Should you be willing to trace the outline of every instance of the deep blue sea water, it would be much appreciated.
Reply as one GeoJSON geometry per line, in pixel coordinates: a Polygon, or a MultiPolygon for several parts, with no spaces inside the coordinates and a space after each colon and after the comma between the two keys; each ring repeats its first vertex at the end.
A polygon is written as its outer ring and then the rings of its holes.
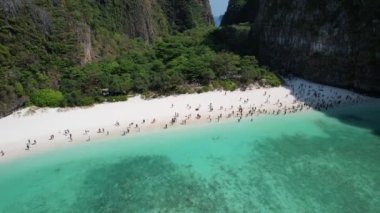
{"type": "Polygon", "coordinates": [[[88,143],[15,161],[0,165],[0,212],[125,212],[380,212],[380,102],[374,102],[351,107],[344,107],[323,113],[313,111],[284,116],[265,116],[255,119],[253,123],[248,120],[241,123],[230,121],[225,123],[201,125],[131,136],[105,141],[88,143]]]}

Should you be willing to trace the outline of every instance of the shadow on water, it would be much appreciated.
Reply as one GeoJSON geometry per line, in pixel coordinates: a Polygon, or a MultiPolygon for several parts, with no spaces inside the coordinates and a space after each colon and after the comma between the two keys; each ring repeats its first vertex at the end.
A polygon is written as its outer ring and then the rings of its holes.
{"type": "MultiPolygon", "coordinates": [[[[372,130],[373,133],[379,136],[380,136],[380,125],[379,118],[380,120],[380,115],[379,108],[375,110],[367,111],[363,111],[363,113],[368,115],[368,113],[374,117],[365,117],[365,118],[349,114],[340,114],[328,112],[326,114],[331,117],[336,117],[341,121],[348,124],[355,126],[357,126],[372,130]]],[[[376,106],[379,107],[380,109],[380,106],[376,106]]],[[[369,110],[371,109],[366,109],[369,110]]]]}
{"type": "Polygon", "coordinates": [[[371,131],[374,135],[380,136],[380,99],[373,98],[369,98],[369,100],[361,100],[357,101],[355,100],[359,95],[352,93],[351,97],[354,97],[354,100],[349,100],[347,104],[345,103],[347,96],[341,96],[338,94],[333,94],[328,98],[328,102],[335,106],[342,106],[344,107],[333,108],[329,107],[327,110],[322,106],[326,106],[326,102],[322,103],[323,96],[325,92],[331,92],[316,86],[309,88],[299,88],[297,83],[295,87],[285,86],[290,90],[292,95],[299,101],[303,102],[315,109],[323,113],[327,116],[337,119],[341,122],[349,125],[367,129],[371,131]]]}
{"type": "Polygon", "coordinates": [[[367,103],[363,106],[358,106],[357,110],[361,110],[361,114],[359,116],[359,112],[354,115],[349,112],[345,112],[344,108],[342,111],[336,110],[331,110],[323,111],[324,114],[330,117],[332,117],[338,119],[339,121],[349,125],[367,129],[371,131],[374,135],[380,136],[380,102],[378,101],[371,103],[367,103]]]}

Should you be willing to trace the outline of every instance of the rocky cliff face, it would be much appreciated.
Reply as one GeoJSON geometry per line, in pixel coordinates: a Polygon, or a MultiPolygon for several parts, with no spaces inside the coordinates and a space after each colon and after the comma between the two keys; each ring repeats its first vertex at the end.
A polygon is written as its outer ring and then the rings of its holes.
{"type": "Polygon", "coordinates": [[[296,0],[291,2],[283,0],[231,0],[228,11],[223,20],[224,25],[246,22],[252,23],[252,27],[249,45],[261,61],[275,69],[288,73],[293,73],[318,82],[380,94],[380,0],[365,0],[361,1],[347,0],[296,0]]]}
{"type": "Polygon", "coordinates": [[[199,26],[213,24],[209,1],[201,0],[92,0],[0,0],[0,118],[26,102],[23,98],[25,92],[29,94],[33,91],[24,91],[24,88],[39,88],[43,87],[58,88],[61,71],[65,68],[87,63],[98,59],[115,57],[128,50],[130,38],[140,38],[148,44],[158,37],[177,31],[181,31],[199,26]],[[51,85],[38,85],[47,77],[51,85]],[[29,85],[24,85],[27,81],[29,85]]]}
{"type": "MultiPolygon", "coordinates": [[[[110,38],[104,39],[103,36],[107,37],[111,34],[120,34],[120,36],[130,38],[140,38],[150,43],[157,36],[161,36],[173,31],[177,30],[181,31],[201,25],[213,24],[211,10],[208,0],[179,0],[175,1],[169,0],[116,0],[112,1],[98,0],[81,1],[77,0],[0,0],[0,19],[3,32],[7,32],[3,28],[20,28],[20,30],[27,30],[36,37],[41,37],[44,39],[47,37],[53,38],[58,33],[64,32],[72,35],[66,36],[75,41],[83,46],[81,60],[85,62],[94,57],[101,57],[104,55],[96,49],[92,55],[89,47],[97,49],[96,43],[99,46],[107,45],[110,38]],[[29,25],[27,29],[25,25],[29,25]]],[[[5,35],[2,39],[7,39],[5,35]]]]}

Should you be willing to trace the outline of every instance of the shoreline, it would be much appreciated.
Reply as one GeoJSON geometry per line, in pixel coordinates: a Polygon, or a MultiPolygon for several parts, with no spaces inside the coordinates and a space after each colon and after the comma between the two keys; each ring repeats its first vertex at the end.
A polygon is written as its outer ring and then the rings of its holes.
{"type": "MultiPolygon", "coordinates": [[[[0,166],[9,163],[17,162],[17,161],[32,157],[35,157],[42,154],[50,154],[55,152],[53,151],[63,151],[66,149],[74,148],[77,146],[85,146],[93,144],[104,143],[122,138],[127,139],[126,143],[136,141],[129,141],[128,139],[133,140],[137,138],[145,135],[165,133],[166,131],[169,135],[174,132],[188,130],[192,128],[198,128],[207,127],[220,124],[221,125],[235,123],[237,126],[240,122],[233,118],[228,119],[224,118],[226,119],[222,119],[218,122],[215,121],[211,122],[204,120],[195,121],[186,125],[176,125],[171,127],[167,129],[161,128],[147,128],[140,132],[134,132],[130,134],[123,136],[119,134],[101,135],[88,142],[84,140],[80,141],[70,142],[64,141],[60,141],[52,142],[55,144],[45,144],[37,149],[32,150],[32,149],[28,152],[23,153],[19,152],[16,153],[3,159],[2,160],[0,156],[0,166]]],[[[295,113],[284,115],[287,117],[305,115],[312,113],[321,112],[314,109],[302,111],[295,113]]],[[[240,123],[254,122],[258,119],[262,119],[266,117],[277,117],[274,115],[270,114],[258,115],[253,121],[250,121],[250,118],[244,118],[240,123]]]]}
{"type": "Polygon", "coordinates": [[[236,121],[254,119],[258,116],[269,115],[281,115],[292,114],[310,110],[326,110],[340,106],[361,103],[373,99],[347,90],[319,84],[296,78],[286,80],[286,85],[279,87],[271,88],[248,89],[244,91],[215,91],[198,94],[190,94],[171,96],[143,101],[140,96],[134,97],[125,102],[109,103],[98,104],[92,107],[63,109],[56,108],[50,109],[40,109],[28,108],[17,111],[7,117],[0,119],[0,150],[4,150],[5,155],[0,158],[0,163],[5,163],[13,160],[63,148],[77,144],[89,143],[121,137],[125,135],[159,131],[178,127],[191,126],[213,122],[236,121]],[[30,150],[25,150],[29,139],[31,141],[30,150]],[[54,140],[49,140],[50,136],[54,134],[54,140]],[[36,139],[37,145],[31,145],[36,139]],[[69,142],[71,134],[73,142],[69,142]]]}

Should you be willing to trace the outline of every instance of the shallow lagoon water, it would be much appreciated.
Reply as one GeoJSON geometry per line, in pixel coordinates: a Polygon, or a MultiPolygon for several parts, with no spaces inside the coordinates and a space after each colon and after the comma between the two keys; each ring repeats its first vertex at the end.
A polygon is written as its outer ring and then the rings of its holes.
{"type": "Polygon", "coordinates": [[[380,102],[375,102],[352,107],[345,107],[323,113],[313,111],[284,116],[268,116],[256,118],[253,122],[246,121],[239,123],[232,121],[216,124],[201,125],[143,134],[104,141],[87,143],[26,158],[0,165],[0,212],[380,212],[380,102]]]}

